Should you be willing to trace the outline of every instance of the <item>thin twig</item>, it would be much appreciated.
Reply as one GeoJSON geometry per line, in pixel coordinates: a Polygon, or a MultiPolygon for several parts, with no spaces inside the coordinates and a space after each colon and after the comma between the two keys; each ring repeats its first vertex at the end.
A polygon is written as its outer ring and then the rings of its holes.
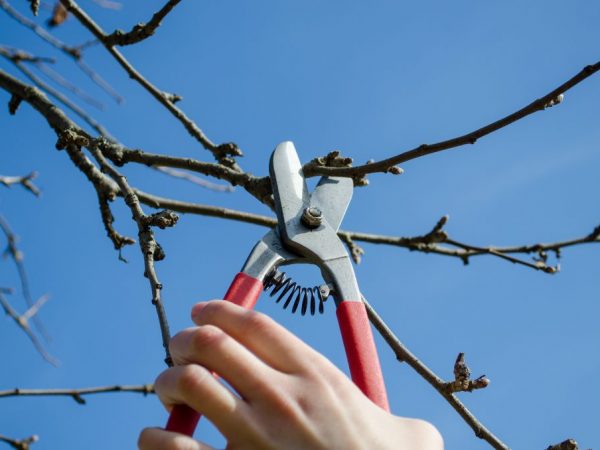
{"type": "Polygon", "coordinates": [[[220,192],[234,192],[234,187],[229,184],[218,184],[188,173],[182,170],[179,170],[166,167],[156,166],[151,167],[156,170],[172,177],[182,179],[190,182],[196,185],[213,191],[220,192]]]}
{"type": "Polygon", "coordinates": [[[69,46],[45,30],[45,29],[21,14],[17,11],[5,0],[0,0],[0,7],[10,16],[19,23],[31,30],[43,40],[73,59],[84,73],[94,82],[111,96],[118,103],[122,103],[122,97],[98,74],[83,62],[81,51],[90,44],[86,43],[79,46],[69,46]]]}
{"type": "Polygon", "coordinates": [[[135,240],[127,236],[122,235],[114,229],[113,225],[114,219],[109,203],[109,196],[100,190],[96,189],[98,197],[99,205],[102,219],[107,235],[113,243],[115,249],[119,251],[119,258],[125,262],[127,261],[122,256],[120,250],[125,246],[134,244],[135,240]]]}
{"type": "MultiPolygon", "coordinates": [[[[46,361],[55,366],[58,366],[58,360],[48,353],[31,329],[28,324],[28,319],[32,314],[28,313],[20,315],[14,310],[2,292],[0,292],[0,305],[7,315],[11,317],[18,326],[24,331],[40,354],[46,361]]],[[[34,305],[35,308],[34,315],[38,308],[37,305],[34,305]]]]}
{"type": "Polygon", "coordinates": [[[131,31],[126,33],[121,30],[117,30],[106,36],[104,41],[106,45],[112,46],[116,45],[123,46],[135,44],[153,35],[165,17],[181,0],[170,0],[157,12],[156,12],[148,23],[140,23],[134,26],[131,31]]]}
{"type": "Polygon", "coordinates": [[[133,190],[129,185],[125,177],[112,167],[97,148],[91,148],[90,151],[100,166],[102,171],[108,174],[119,186],[124,198],[126,205],[130,208],[134,219],[138,226],[139,245],[143,255],[145,267],[144,275],[148,278],[152,294],[152,303],[155,307],[157,314],[161,331],[162,341],[165,352],[165,361],[169,366],[173,365],[169,350],[170,334],[168,321],[162,300],[161,292],[163,287],[158,278],[155,270],[154,263],[164,258],[164,254],[161,247],[156,241],[152,230],[148,222],[148,218],[142,210],[139,199],[133,190]]]}
{"type": "Polygon", "coordinates": [[[121,166],[127,163],[137,163],[150,166],[175,168],[189,170],[216,178],[226,180],[234,186],[238,185],[243,187],[251,194],[261,201],[268,204],[271,194],[270,184],[269,179],[259,178],[247,173],[238,171],[221,164],[211,163],[196,160],[192,158],[183,158],[166,155],[150,153],[137,149],[129,149],[101,139],[96,141],[95,145],[102,151],[103,155],[110,159],[116,166],[121,166]]]}
{"type": "Polygon", "coordinates": [[[80,59],[81,55],[76,47],[72,47],[66,44],[48,32],[42,27],[21,14],[16,10],[5,0],[0,0],[0,7],[10,16],[20,24],[30,29],[42,39],[57,49],[74,58],[80,59]]]}
{"type": "Polygon", "coordinates": [[[37,197],[39,197],[41,193],[40,189],[32,182],[38,175],[38,172],[34,171],[27,175],[21,176],[0,176],[0,183],[7,187],[9,187],[15,184],[20,184],[24,188],[33,194],[37,197]]]}
{"type": "Polygon", "coordinates": [[[33,435],[27,438],[21,439],[21,440],[10,438],[6,436],[0,435],[0,441],[9,444],[13,448],[17,450],[29,450],[32,443],[36,442],[40,439],[37,435],[33,435]]]}
{"type": "Polygon", "coordinates": [[[36,68],[48,78],[65,89],[69,91],[90,105],[100,110],[104,110],[104,105],[100,102],[61,75],[61,74],[56,71],[43,62],[39,61],[32,62],[36,67],[36,68]]]}
{"type": "Polygon", "coordinates": [[[0,55],[4,57],[11,62],[26,76],[37,86],[41,89],[46,92],[75,113],[97,132],[108,139],[115,140],[105,128],[78,106],[60,92],[49,86],[35,75],[19,61],[19,57],[15,58],[8,52],[4,48],[0,47],[0,55]]]}
{"type": "Polygon", "coordinates": [[[86,402],[83,396],[107,393],[140,393],[145,396],[154,393],[154,389],[152,384],[146,384],[144,385],[119,385],[70,389],[24,389],[18,388],[0,391],[0,398],[7,397],[42,396],[67,396],[73,398],[79,404],[85,404],[86,402]]]}
{"type": "Polygon", "coordinates": [[[477,419],[457,397],[446,389],[446,383],[422,362],[403,344],[363,296],[363,301],[367,310],[370,321],[387,343],[395,354],[398,360],[405,362],[412,368],[433,387],[437,390],[472,429],[476,436],[488,442],[494,449],[501,450],[507,450],[510,448],[500,440],[477,419]]]}
{"type": "Polygon", "coordinates": [[[178,120],[182,123],[190,135],[200,142],[203,146],[213,154],[217,161],[232,168],[237,168],[236,164],[230,157],[241,156],[243,152],[234,144],[230,143],[217,145],[211,141],[197,125],[180,109],[175,104],[174,98],[170,95],[160,90],[150,82],[128,62],[126,58],[111,44],[106,41],[107,37],[105,33],[97,23],[73,0],[60,0],[63,5],[100,41],[101,41],[107,50],[123,68],[131,78],[138,82],[143,87],[178,120]]]}
{"type": "Polygon", "coordinates": [[[330,167],[318,164],[313,161],[304,166],[303,171],[306,176],[324,175],[341,176],[356,178],[364,177],[366,174],[378,172],[389,172],[391,168],[397,165],[426,155],[469,144],[474,144],[477,140],[536,112],[541,111],[562,101],[561,95],[600,70],[600,61],[592,65],[588,65],[571,78],[547,94],[535,100],[523,108],[496,121],[464,135],[432,144],[424,144],[395,156],[380,161],[353,167],[330,167]]]}
{"type": "MultiPolygon", "coordinates": [[[[24,262],[24,258],[23,254],[17,246],[18,239],[12,230],[7,220],[0,214],[0,226],[7,239],[7,247],[4,253],[9,255],[16,266],[21,286],[22,295],[28,308],[32,308],[34,304],[27,273],[24,262]]],[[[49,335],[40,319],[36,315],[33,319],[34,326],[46,341],[50,340],[49,335]]]]}

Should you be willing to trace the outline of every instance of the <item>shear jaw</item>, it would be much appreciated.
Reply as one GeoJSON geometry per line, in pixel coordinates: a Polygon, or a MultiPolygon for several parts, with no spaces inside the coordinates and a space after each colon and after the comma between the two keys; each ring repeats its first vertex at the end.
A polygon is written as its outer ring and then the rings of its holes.
{"type": "Polygon", "coordinates": [[[360,301],[360,294],[355,275],[347,251],[337,235],[337,231],[352,196],[352,181],[346,178],[330,177],[322,177],[313,195],[309,195],[302,169],[296,150],[292,142],[287,141],[278,145],[272,155],[270,163],[270,172],[278,221],[279,236],[283,244],[295,253],[301,255],[306,261],[319,267],[326,282],[334,285],[334,297],[338,303],[344,300],[360,301]],[[320,225],[309,227],[302,222],[302,215],[311,207],[321,210],[323,216],[320,225]]]}

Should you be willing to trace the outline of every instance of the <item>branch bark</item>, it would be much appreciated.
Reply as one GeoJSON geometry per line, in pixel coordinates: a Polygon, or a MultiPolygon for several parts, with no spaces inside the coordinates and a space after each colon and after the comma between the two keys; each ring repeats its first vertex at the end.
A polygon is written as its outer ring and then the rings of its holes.
{"type": "Polygon", "coordinates": [[[509,447],[498,438],[477,419],[457,397],[446,388],[446,383],[422,362],[403,344],[363,296],[363,300],[370,320],[373,325],[393,351],[399,361],[405,362],[427,381],[453,408],[473,430],[476,436],[488,442],[494,449],[501,450],[509,450],[509,447]]]}
{"type": "Polygon", "coordinates": [[[228,143],[217,145],[211,141],[197,125],[194,121],[187,117],[185,113],[175,105],[175,101],[172,95],[160,90],[150,82],[139,72],[132,65],[110,42],[107,42],[107,36],[100,26],[73,0],[60,0],[70,13],[72,13],[80,22],[86,28],[101,42],[107,50],[132,79],[136,81],[145,89],[177,119],[183,125],[190,135],[203,145],[208,150],[214,155],[215,159],[222,164],[233,168],[238,169],[237,165],[231,157],[242,156],[241,150],[234,143],[228,143]]]}
{"type": "Polygon", "coordinates": [[[40,396],[66,396],[70,397],[79,404],[83,405],[87,403],[83,397],[89,395],[108,393],[140,393],[145,396],[154,393],[154,389],[152,384],[147,384],[143,385],[118,385],[95,387],[80,388],[74,389],[24,389],[18,388],[0,391],[0,398],[11,397],[40,396]]]}
{"type": "Polygon", "coordinates": [[[181,0],[170,0],[157,12],[156,12],[148,23],[140,23],[134,26],[131,31],[126,33],[121,30],[116,30],[111,34],[106,36],[104,41],[106,45],[113,46],[123,46],[135,44],[152,36],[163,20],[181,0]]]}
{"type": "Polygon", "coordinates": [[[314,160],[304,166],[303,171],[306,176],[326,175],[350,177],[356,179],[361,179],[367,174],[379,172],[384,173],[389,172],[396,165],[431,154],[469,144],[475,144],[477,140],[528,116],[534,113],[555,105],[562,101],[562,95],[567,91],[591,76],[600,70],[600,60],[594,64],[585,67],[571,78],[545,95],[533,101],[521,109],[491,123],[461,136],[431,144],[424,144],[389,158],[380,161],[353,167],[332,167],[318,164],[314,160]]]}

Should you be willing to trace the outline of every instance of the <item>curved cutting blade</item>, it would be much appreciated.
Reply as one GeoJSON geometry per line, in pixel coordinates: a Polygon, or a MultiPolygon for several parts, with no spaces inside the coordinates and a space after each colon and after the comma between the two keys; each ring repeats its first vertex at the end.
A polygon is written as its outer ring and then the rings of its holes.
{"type": "Polygon", "coordinates": [[[282,235],[288,237],[287,229],[286,225],[298,220],[304,209],[308,204],[310,198],[305,180],[302,171],[302,167],[293,143],[289,141],[284,141],[278,145],[271,156],[270,165],[270,173],[279,228],[282,235]]]}
{"type": "Polygon", "coordinates": [[[352,194],[351,180],[324,177],[312,198],[309,194],[299,159],[294,146],[291,142],[283,142],[277,146],[271,157],[270,172],[278,221],[279,237],[286,248],[304,258],[306,262],[313,263],[319,266],[326,281],[334,283],[336,302],[344,300],[360,301],[360,294],[349,256],[343,243],[337,235],[337,229],[346,210],[352,194]],[[313,203],[322,210],[325,220],[316,227],[306,227],[301,220],[304,209],[313,203]]]}
{"type": "Polygon", "coordinates": [[[334,230],[338,231],[349,204],[352,198],[354,188],[352,179],[341,177],[322,177],[311,196],[310,201],[310,206],[318,207],[322,212],[325,219],[334,230]]]}

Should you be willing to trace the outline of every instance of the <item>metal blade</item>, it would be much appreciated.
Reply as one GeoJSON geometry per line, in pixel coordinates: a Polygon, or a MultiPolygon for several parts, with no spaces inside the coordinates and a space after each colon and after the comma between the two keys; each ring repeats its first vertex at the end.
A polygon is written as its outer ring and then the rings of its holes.
{"type": "Polygon", "coordinates": [[[311,196],[310,201],[310,205],[320,209],[325,219],[334,230],[338,230],[351,200],[353,193],[353,182],[351,178],[337,177],[322,177],[311,196]]]}
{"type": "Polygon", "coordinates": [[[287,235],[286,224],[296,221],[304,209],[308,204],[310,198],[305,180],[302,171],[302,167],[293,143],[288,140],[279,144],[274,151],[271,157],[270,164],[270,173],[279,227],[280,231],[283,235],[287,235]]]}
{"type": "MultiPolygon", "coordinates": [[[[270,172],[278,221],[279,236],[283,245],[290,251],[297,254],[307,262],[319,265],[326,282],[334,284],[336,302],[344,300],[359,301],[360,294],[349,256],[344,245],[337,235],[337,230],[348,205],[352,192],[348,181],[331,178],[320,183],[320,187],[316,191],[314,200],[325,215],[326,220],[316,227],[308,227],[302,223],[301,216],[312,199],[309,195],[299,159],[294,146],[291,142],[283,142],[277,146],[271,157],[270,172]]],[[[284,308],[290,304],[287,300],[284,308]]]]}

